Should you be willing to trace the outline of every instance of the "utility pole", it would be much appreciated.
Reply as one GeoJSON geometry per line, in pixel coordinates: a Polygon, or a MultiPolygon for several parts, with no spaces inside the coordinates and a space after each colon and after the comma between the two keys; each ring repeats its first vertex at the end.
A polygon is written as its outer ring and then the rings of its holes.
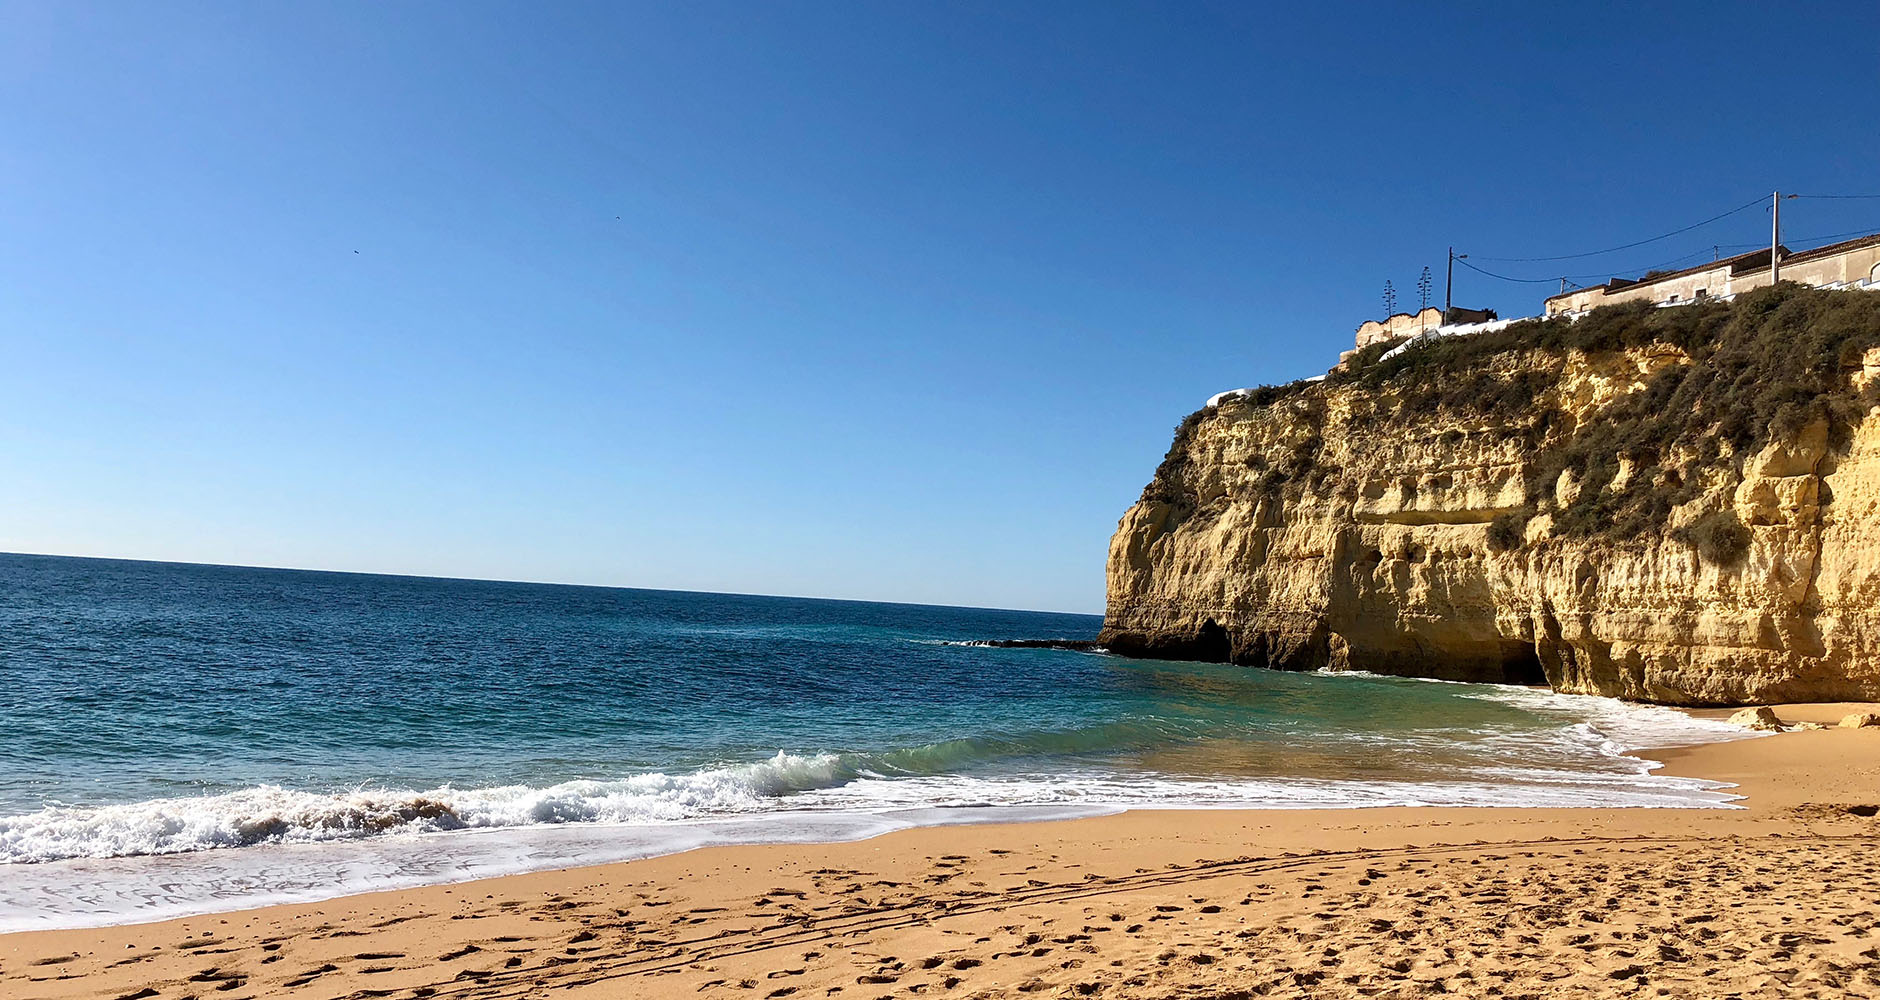
{"type": "Polygon", "coordinates": [[[1452,245],[1448,249],[1448,262],[1446,271],[1444,316],[1445,322],[1452,307],[1453,269],[1454,263],[1457,259],[1467,259],[1467,254],[1457,255],[1452,245]]]}
{"type": "Polygon", "coordinates": [[[1779,243],[1779,210],[1781,197],[1780,192],[1776,191],[1772,195],[1772,227],[1771,250],[1771,286],[1775,285],[1780,280],[1779,243]]]}
{"type": "Polygon", "coordinates": [[[1567,280],[1564,276],[1560,278],[1560,287],[1559,294],[1564,295],[1567,284],[1567,280]]]}

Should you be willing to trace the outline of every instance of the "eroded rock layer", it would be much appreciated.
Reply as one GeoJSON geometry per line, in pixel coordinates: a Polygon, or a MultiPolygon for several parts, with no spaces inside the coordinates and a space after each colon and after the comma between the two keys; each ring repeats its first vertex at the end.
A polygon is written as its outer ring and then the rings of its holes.
{"type": "Polygon", "coordinates": [[[1218,660],[1289,669],[1349,669],[1458,680],[1548,683],[1558,690],[1675,704],[1880,699],[1880,293],[1779,288],[1720,304],[1662,310],[1604,309],[1574,324],[1551,321],[1384,355],[1381,344],[1322,381],[1261,390],[1191,415],[1140,501],[1123,516],[1110,548],[1104,645],[1124,654],[1218,660]]]}

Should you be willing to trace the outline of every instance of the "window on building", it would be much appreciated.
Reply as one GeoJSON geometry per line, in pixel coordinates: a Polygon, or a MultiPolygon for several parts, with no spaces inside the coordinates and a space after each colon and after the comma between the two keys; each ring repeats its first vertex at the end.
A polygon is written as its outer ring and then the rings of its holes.
{"type": "Polygon", "coordinates": [[[1695,290],[1693,298],[1700,301],[1707,298],[1707,289],[1703,288],[1699,288],[1695,290]]]}

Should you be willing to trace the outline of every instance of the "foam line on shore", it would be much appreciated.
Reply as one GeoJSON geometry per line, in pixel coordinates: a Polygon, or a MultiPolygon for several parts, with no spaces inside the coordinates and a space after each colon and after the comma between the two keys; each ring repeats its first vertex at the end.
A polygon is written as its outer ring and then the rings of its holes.
{"type": "Polygon", "coordinates": [[[1119,808],[1058,806],[978,809],[917,809],[897,813],[801,812],[669,824],[540,826],[387,837],[363,841],[289,844],[254,851],[208,851],[151,856],[86,859],[11,867],[0,885],[0,933],[129,924],[272,905],[313,902],[370,892],[450,884],[514,874],[639,860],[714,846],[844,843],[916,827],[1074,819],[1117,813],[1119,808]]]}
{"type": "Polygon", "coordinates": [[[31,813],[0,817],[0,863],[10,865],[272,845],[354,841],[389,836],[574,824],[653,825],[788,811],[856,810],[867,813],[928,807],[1067,805],[1104,807],[1223,806],[1266,808],[1392,805],[1517,806],[1719,806],[1729,799],[1701,782],[1651,775],[1654,763],[1632,755],[1639,749],[1697,744],[1755,736],[1742,728],[1660,707],[1506,685],[1455,685],[1460,697],[1503,703],[1559,725],[1534,731],[1391,733],[1386,745],[1432,745],[1465,737],[1490,757],[1424,780],[1359,780],[1353,777],[1162,774],[1150,769],[1062,766],[1040,770],[1039,761],[1186,746],[1220,735],[1175,719],[1124,719],[1020,735],[968,737],[874,753],[790,754],[672,774],[653,772],[614,778],[468,788],[304,790],[262,785],[212,794],[92,806],[50,805],[31,813]]]}

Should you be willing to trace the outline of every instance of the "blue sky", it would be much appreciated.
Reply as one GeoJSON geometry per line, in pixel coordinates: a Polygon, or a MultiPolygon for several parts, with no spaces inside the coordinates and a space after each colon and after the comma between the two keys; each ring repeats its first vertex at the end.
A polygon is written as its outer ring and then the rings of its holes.
{"type": "MultiPolygon", "coordinates": [[[[1386,6],[1120,3],[99,4],[5,2],[0,17],[0,550],[1099,612],[1106,539],[1161,457],[1173,425],[1214,391],[1323,372],[1392,279],[1405,305],[1451,243],[1479,257],[1566,254],[1658,235],[1771,190],[1879,194],[1880,8],[1710,4],[1552,13],[1499,4],[1420,13],[1386,6]]],[[[1674,240],[1571,265],[1575,273],[1625,272],[1768,232],[1759,208],[1674,240]]],[[[1880,225],[1880,201],[1789,202],[1784,228],[1802,236],[1880,225]]],[[[1456,302],[1532,314],[1546,286],[1499,283],[1459,269],[1456,302]]],[[[1549,278],[1563,266],[1503,264],[1504,273],[1549,278]]]]}

